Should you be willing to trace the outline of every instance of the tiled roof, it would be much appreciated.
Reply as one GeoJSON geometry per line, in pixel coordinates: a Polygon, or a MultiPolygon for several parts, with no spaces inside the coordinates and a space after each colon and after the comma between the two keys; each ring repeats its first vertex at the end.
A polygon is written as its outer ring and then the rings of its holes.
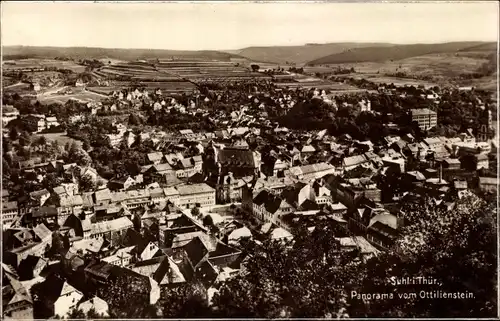
{"type": "Polygon", "coordinates": [[[18,205],[17,201],[13,201],[9,202],[2,202],[2,207],[3,211],[7,211],[10,210],[19,208],[18,207],[18,205]]]}
{"type": "Polygon", "coordinates": [[[105,221],[92,224],[92,234],[100,233],[104,233],[112,231],[121,230],[133,227],[133,223],[126,217],[120,217],[120,218],[108,221],[105,221]]]}
{"type": "Polygon", "coordinates": [[[163,153],[159,152],[153,152],[155,153],[151,153],[147,154],[148,160],[152,162],[154,162],[162,159],[163,157],[163,153]]]}
{"type": "Polygon", "coordinates": [[[33,232],[42,240],[46,238],[48,236],[52,233],[43,223],[38,225],[34,228],[33,227],[33,232]]]}
{"type": "Polygon", "coordinates": [[[184,250],[192,266],[192,267],[196,267],[203,259],[209,252],[209,251],[199,237],[196,237],[190,241],[185,247],[184,245],[184,250]]]}
{"type": "Polygon", "coordinates": [[[366,162],[369,160],[364,156],[366,155],[357,155],[353,156],[347,157],[343,159],[343,165],[347,167],[355,166],[366,162]]]}
{"type": "Polygon", "coordinates": [[[369,225],[370,226],[374,225],[377,222],[379,222],[390,227],[395,230],[399,229],[398,228],[398,224],[397,217],[391,214],[386,213],[382,213],[377,215],[372,218],[371,219],[369,225]]]}
{"type": "Polygon", "coordinates": [[[180,195],[188,195],[206,193],[210,193],[215,192],[215,189],[204,183],[200,183],[202,184],[182,185],[176,187],[176,188],[180,195]]]}
{"type": "Polygon", "coordinates": [[[255,161],[251,150],[234,149],[228,148],[222,149],[217,149],[217,161],[223,165],[228,166],[255,167],[255,161]]]}
{"type": "Polygon", "coordinates": [[[419,109],[412,109],[411,111],[412,115],[422,115],[437,114],[437,113],[427,108],[423,108],[419,109]]]}

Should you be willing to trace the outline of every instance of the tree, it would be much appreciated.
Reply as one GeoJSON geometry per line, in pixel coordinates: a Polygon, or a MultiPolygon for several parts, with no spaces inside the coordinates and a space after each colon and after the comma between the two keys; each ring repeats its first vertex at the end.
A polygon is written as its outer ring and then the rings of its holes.
{"type": "Polygon", "coordinates": [[[162,311],[162,318],[206,318],[210,316],[211,312],[209,306],[208,308],[206,293],[202,285],[195,283],[187,283],[174,288],[167,288],[162,291],[161,299],[162,311]]]}
{"type": "Polygon", "coordinates": [[[214,223],[211,215],[206,215],[203,219],[203,225],[205,225],[207,227],[212,228],[214,225],[214,223]]]}
{"type": "Polygon", "coordinates": [[[128,122],[129,124],[135,126],[142,125],[142,120],[137,114],[133,113],[131,113],[129,117],[128,122]]]}
{"type": "Polygon", "coordinates": [[[212,300],[215,311],[218,315],[226,317],[252,317],[261,318],[292,317],[336,317],[345,315],[346,301],[348,294],[348,286],[356,283],[360,275],[358,271],[359,260],[355,260],[359,254],[355,252],[340,252],[332,228],[325,226],[318,226],[312,234],[305,234],[297,236],[293,245],[269,240],[265,241],[260,245],[251,242],[244,245],[249,260],[245,268],[246,273],[224,282],[212,300]]]}
{"type": "Polygon", "coordinates": [[[86,317],[85,313],[81,310],[75,307],[74,308],[73,307],[68,315],[68,319],[85,320],[86,318],[86,317]]]}
{"type": "Polygon", "coordinates": [[[92,179],[89,175],[85,175],[81,177],[80,177],[78,181],[80,191],[87,192],[94,191],[96,187],[96,185],[92,179]]]}
{"type": "Polygon", "coordinates": [[[198,207],[195,207],[191,209],[191,214],[196,217],[199,217],[201,215],[200,211],[198,207]]]}
{"type": "Polygon", "coordinates": [[[18,131],[16,127],[11,127],[9,131],[9,138],[13,141],[14,141],[18,139],[19,135],[18,131]]]}
{"type": "Polygon", "coordinates": [[[253,72],[258,72],[260,68],[260,66],[256,64],[251,64],[251,68],[253,72]]]}
{"type": "Polygon", "coordinates": [[[403,229],[402,236],[397,243],[398,252],[390,252],[368,262],[365,271],[364,278],[360,281],[366,289],[375,289],[382,293],[394,293],[394,300],[374,300],[368,305],[352,301],[356,316],[382,317],[491,317],[496,314],[496,247],[496,200],[487,202],[474,195],[456,201],[455,208],[450,211],[440,209],[429,202],[409,205],[404,209],[407,225],[403,229]],[[426,299],[419,296],[411,299],[399,299],[396,293],[407,292],[419,293],[423,290],[429,292],[434,291],[472,293],[473,299],[448,300],[444,299],[426,299]],[[437,285],[414,285],[398,286],[386,281],[392,277],[400,279],[407,276],[424,276],[428,279],[437,279],[437,285]]]}
{"type": "Polygon", "coordinates": [[[156,309],[150,303],[149,299],[150,285],[147,277],[142,276],[133,272],[131,273],[124,273],[119,276],[113,281],[105,286],[100,287],[97,291],[97,295],[108,303],[110,315],[113,318],[128,318],[157,318],[156,309]]]}
{"type": "Polygon", "coordinates": [[[47,140],[45,136],[41,135],[36,141],[36,145],[43,148],[44,150],[46,143],[47,145],[47,140]]]}

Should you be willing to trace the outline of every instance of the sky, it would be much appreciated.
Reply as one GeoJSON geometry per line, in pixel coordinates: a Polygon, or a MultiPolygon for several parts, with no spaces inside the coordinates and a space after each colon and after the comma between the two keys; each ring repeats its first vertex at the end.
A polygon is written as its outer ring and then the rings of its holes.
{"type": "Polygon", "coordinates": [[[117,48],[138,48],[188,50],[221,50],[238,49],[250,46],[275,46],[302,45],[308,43],[353,42],[430,43],[461,41],[498,41],[498,6],[497,1],[452,3],[423,2],[417,3],[287,3],[217,2],[177,3],[173,2],[155,3],[116,3],[67,2],[63,3],[45,2],[2,2],[1,31],[2,45],[48,46],[69,47],[75,46],[117,48]]]}

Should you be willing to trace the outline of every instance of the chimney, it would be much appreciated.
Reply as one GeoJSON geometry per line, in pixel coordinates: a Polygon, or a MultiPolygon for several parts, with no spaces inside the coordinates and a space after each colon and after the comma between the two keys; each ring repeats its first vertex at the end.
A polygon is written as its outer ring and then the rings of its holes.
{"type": "Polygon", "coordinates": [[[439,183],[442,183],[442,163],[440,163],[439,174],[439,183]]]}

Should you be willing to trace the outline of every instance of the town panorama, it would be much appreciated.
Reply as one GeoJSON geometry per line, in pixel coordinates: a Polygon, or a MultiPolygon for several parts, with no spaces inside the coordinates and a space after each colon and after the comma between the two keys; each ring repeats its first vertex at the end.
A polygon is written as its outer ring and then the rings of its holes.
{"type": "Polygon", "coordinates": [[[497,42],[465,41],[427,44],[337,43],[258,47],[227,51],[192,51],[16,46],[2,47],[2,317],[7,319],[164,318],[254,318],[497,317],[497,76],[497,42]]]}

